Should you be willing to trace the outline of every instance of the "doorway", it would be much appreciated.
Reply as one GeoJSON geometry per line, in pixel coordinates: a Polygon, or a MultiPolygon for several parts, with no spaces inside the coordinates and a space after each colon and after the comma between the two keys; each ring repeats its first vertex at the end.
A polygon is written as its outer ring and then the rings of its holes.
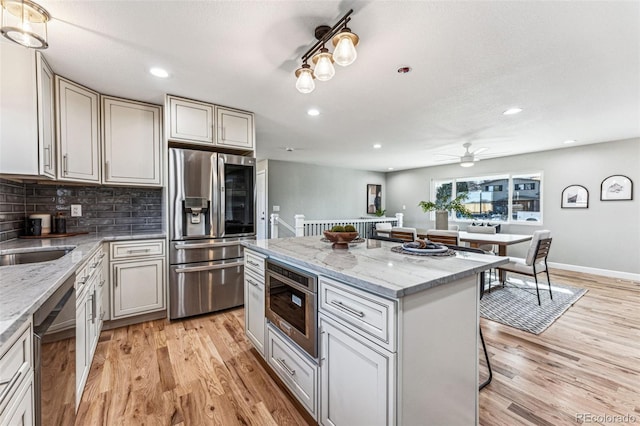
{"type": "Polygon", "coordinates": [[[257,222],[256,237],[258,240],[267,238],[266,206],[266,174],[264,169],[256,173],[256,210],[257,222]]]}

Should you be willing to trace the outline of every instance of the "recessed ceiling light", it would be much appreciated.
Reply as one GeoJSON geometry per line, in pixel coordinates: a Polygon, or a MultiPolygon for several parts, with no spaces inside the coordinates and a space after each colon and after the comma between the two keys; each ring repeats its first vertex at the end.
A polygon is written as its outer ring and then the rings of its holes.
{"type": "Polygon", "coordinates": [[[161,68],[155,67],[149,70],[150,73],[155,76],[161,78],[167,78],[169,75],[169,73],[165,70],[161,68]]]}
{"type": "Polygon", "coordinates": [[[294,148],[290,147],[285,147],[285,150],[288,152],[293,152],[294,150],[294,148]]]}
{"type": "Polygon", "coordinates": [[[576,140],[566,140],[562,143],[567,144],[571,144],[576,142],[576,140]]]}
{"type": "Polygon", "coordinates": [[[309,109],[307,112],[308,115],[312,116],[316,116],[320,115],[320,114],[319,110],[315,109],[309,109]]]}
{"type": "Polygon", "coordinates": [[[378,144],[374,144],[373,147],[375,149],[379,149],[383,146],[381,144],[377,143],[378,144]]]}
{"type": "Polygon", "coordinates": [[[510,108],[502,113],[504,114],[502,115],[513,115],[522,112],[522,109],[518,107],[512,107],[514,108],[510,108]]]}
{"type": "Polygon", "coordinates": [[[390,170],[390,171],[395,169],[393,167],[389,167],[388,170],[390,170]]]}

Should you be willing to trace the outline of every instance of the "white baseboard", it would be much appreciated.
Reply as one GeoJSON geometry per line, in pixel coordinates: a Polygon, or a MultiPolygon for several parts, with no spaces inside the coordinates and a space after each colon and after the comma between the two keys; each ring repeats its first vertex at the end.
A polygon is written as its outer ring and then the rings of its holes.
{"type": "Polygon", "coordinates": [[[561,263],[549,262],[548,264],[550,268],[554,268],[559,269],[577,272],[589,273],[590,274],[599,275],[633,281],[640,281],[640,274],[611,270],[595,268],[588,267],[561,263]]]}

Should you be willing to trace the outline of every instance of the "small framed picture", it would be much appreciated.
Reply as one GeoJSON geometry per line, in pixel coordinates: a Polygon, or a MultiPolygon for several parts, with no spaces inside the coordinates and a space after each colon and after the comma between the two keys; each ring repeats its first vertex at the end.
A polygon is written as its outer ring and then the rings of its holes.
{"type": "Polygon", "coordinates": [[[601,194],[600,199],[603,201],[632,200],[633,198],[633,183],[629,177],[622,175],[613,175],[603,179],[601,186],[601,194]]]}
{"type": "Polygon", "coordinates": [[[563,190],[562,193],[561,208],[588,208],[588,203],[589,195],[588,191],[584,186],[578,185],[570,185],[563,190]]]}
{"type": "Polygon", "coordinates": [[[367,184],[367,214],[374,214],[381,211],[381,191],[382,185],[372,184],[367,184]]]}

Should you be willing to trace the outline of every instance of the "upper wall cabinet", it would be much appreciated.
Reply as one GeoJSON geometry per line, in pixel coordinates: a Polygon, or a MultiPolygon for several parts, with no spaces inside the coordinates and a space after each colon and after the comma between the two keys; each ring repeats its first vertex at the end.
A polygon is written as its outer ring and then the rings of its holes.
{"type": "Polygon", "coordinates": [[[54,125],[54,75],[40,52],[9,43],[0,43],[0,173],[30,177],[55,178],[56,174],[55,162],[54,125]]]}
{"type": "Polygon", "coordinates": [[[99,105],[99,94],[87,88],[65,79],[56,76],[57,100],[57,140],[59,172],[58,180],[83,182],[100,183],[99,105]]]}
{"type": "Polygon", "coordinates": [[[161,165],[162,152],[161,123],[162,110],[160,106],[111,97],[102,96],[103,158],[103,184],[158,186],[162,186],[161,165]]]}
{"type": "Polygon", "coordinates": [[[168,95],[166,101],[165,107],[168,111],[168,140],[177,142],[213,146],[232,150],[253,151],[255,147],[255,136],[254,115],[248,112],[168,95]]]}
{"type": "Polygon", "coordinates": [[[169,104],[170,120],[170,130],[169,139],[179,141],[202,143],[212,145],[214,142],[214,129],[213,116],[214,106],[212,105],[190,100],[168,96],[167,99],[169,104]]]}
{"type": "Polygon", "coordinates": [[[217,129],[217,145],[240,148],[247,150],[254,150],[254,122],[252,113],[221,107],[216,107],[217,129]]]}

